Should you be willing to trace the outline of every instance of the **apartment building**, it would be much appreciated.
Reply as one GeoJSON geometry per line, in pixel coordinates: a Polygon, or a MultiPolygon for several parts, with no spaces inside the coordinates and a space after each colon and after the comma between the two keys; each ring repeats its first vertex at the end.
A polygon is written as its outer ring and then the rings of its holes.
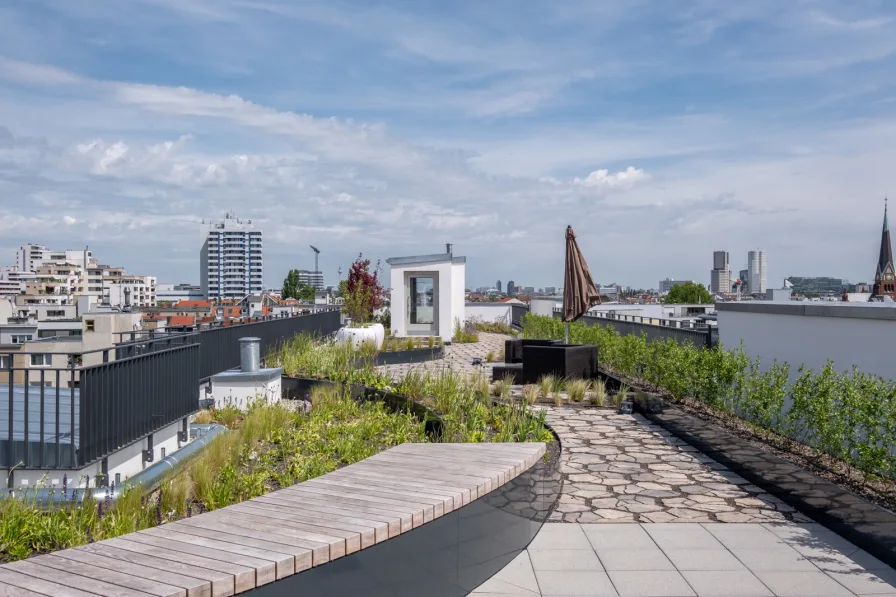
{"type": "Polygon", "coordinates": [[[223,221],[211,222],[203,221],[200,227],[201,246],[200,253],[200,275],[203,294],[211,300],[241,299],[250,294],[259,294],[263,292],[263,235],[261,230],[256,228],[250,220],[242,221],[229,212],[223,221]]]}

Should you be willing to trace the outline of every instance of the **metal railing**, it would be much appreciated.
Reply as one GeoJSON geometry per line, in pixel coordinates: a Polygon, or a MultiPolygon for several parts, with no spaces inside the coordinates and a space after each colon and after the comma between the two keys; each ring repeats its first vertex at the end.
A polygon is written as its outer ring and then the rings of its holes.
{"type": "Polygon", "coordinates": [[[199,345],[183,345],[125,359],[83,366],[84,356],[96,355],[96,360],[108,358],[108,348],[75,354],[54,352],[19,352],[3,354],[6,366],[0,372],[5,374],[4,387],[0,394],[0,408],[6,419],[5,425],[0,424],[0,468],[78,469],[98,461],[109,454],[189,415],[197,410],[199,345]]]}
{"type": "Polygon", "coordinates": [[[116,346],[116,358],[123,358],[169,348],[176,345],[200,344],[199,378],[201,382],[207,381],[214,374],[238,367],[240,362],[238,339],[242,337],[258,337],[260,341],[260,350],[263,357],[297,334],[305,332],[318,335],[328,335],[338,330],[341,324],[341,312],[338,308],[328,307],[292,316],[252,318],[243,323],[209,322],[211,326],[196,331],[182,332],[163,332],[143,331],[127,332],[121,335],[130,341],[116,346]]]}
{"type": "Polygon", "coordinates": [[[511,304],[511,325],[516,328],[521,329],[523,324],[523,319],[529,312],[529,306],[524,304],[511,304]]]}
{"type": "Polygon", "coordinates": [[[187,417],[199,409],[199,385],[216,373],[238,367],[240,362],[238,338],[251,336],[260,338],[263,356],[300,332],[325,335],[336,331],[340,326],[341,314],[338,309],[326,309],[313,314],[261,319],[247,323],[222,326],[200,331],[161,333],[146,331],[124,333],[128,340],[111,347],[79,352],[21,352],[1,353],[3,366],[0,370],[0,468],[47,469],[79,469],[101,460],[110,454],[180,420],[186,424],[187,417]]]}
{"type": "MultiPolygon", "coordinates": [[[[691,343],[696,346],[711,348],[717,344],[717,333],[707,325],[694,322],[662,318],[595,312],[590,312],[579,320],[590,326],[597,325],[613,327],[617,332],[623,335],[638,334],[645,334],[648,341],[672,339],[681,344],[691,343]]],[[[557,318],[562,316],[562,309],[555,308],[552,315],[557,318]]]]}

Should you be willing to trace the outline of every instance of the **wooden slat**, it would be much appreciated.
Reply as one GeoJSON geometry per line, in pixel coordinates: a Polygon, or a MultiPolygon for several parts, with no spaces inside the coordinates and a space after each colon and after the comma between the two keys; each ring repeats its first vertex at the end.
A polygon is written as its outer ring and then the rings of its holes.
{"type": "Polygon", "coordinates": [[[406,532],[423,524],[426,505],[402,504],[396,504],[375,500],[364,495],[354,496],[327,488],[313,488],[302,484],[280,490],[289,493],[295,493],[309,499],[321,499],[333,504],[343,506],[347,508],[356,508],[360,511],[367,512],[380,512],[394,514],[400,518],[402,532],[406,532]]]}
{"type": "MultiPolygon", "coordinates": [[[[247,502],[235,505],[231,510],[244,516],[264,520],[268,524],[276,524],[299,530],[334,538],[342,539],[345,544],[345,554],[350,554],[360,550],[362,545],[361,532],[347,531],[329,526],[326,520],[321,519],[319,524],[315,524],[291,519],[291,513],[283,513],[265,508],[260,508],[251,503],[247,502]]],[[[373,544],[373,531],[370,532],[369,543],[373,544]]]]}
{"type": "Polygon", "coordinates": [[[11,564],[6,564],[0,568],[0,586],[6,586],[11,597],[27,596],[29,592],[48,597],[96,597],[96,594],[87,592],[61,584],[49,581],[10,569],[11,564]],[[15,591],[21,589],[21,593],[15,591]]]}
{"type": "Polygon", "coordinates": [[[366,534],[372,531],[375,544],[389,539],[389,523],[382,521],[375,521],[352,516],[348,514],[332,513],[325,517],[317,513],[310,513],[304,509],[300,501],[288,495],[283,495],[272,493],[250,501],[253,506],[279,510],[283,512],[285,506],[291,508],[291,515],[298,517],[296,520],[311,522],[326,520],[328,525],[334,528],[349,531],[357,531],[362,533],[362,548],[369,546],[363,544],[363,539],[366,534]]]}
{"type": "MultiPolygon", "coordinates": [[[[311,513],[318,519],[324,518],[372,525],[385,524],[388,539],[401,533],[401,522],[398,515],[379,512],[366,511],[359,508],[340,507],[328,501],[311,499],[281,490],[265,495],[273,504],[275,500],[287,500],[293,508],[300,508],[302,512],[311,513]]],[[[379,527],[377,527],[377,542],[379,542],[379,527]]],[[[252,501],[264,502],[260,499],[252,501]]]]}
{"type": "Polygon", "coordinates": [[[149,554],[140,553],[111,546],[111,540],[83,546],[68,551],[83,552],[108,558],[111,565],[123,570],[129,570],[131,565],[147,571],[158,570],[176,572],[185,576],[192,576],[210,584],[211,588],[211,597],[229,597],[234,594],[234,576],[225,573],[181,562],[162,559],[149,554]]]}
{"type": "Polygon", "coordinates": [[[209,529],[193,525],[183,524],[179,522],[164,526],[168,530],[175,530],[182,533],[249,547],[272,552],[278,552],[289,555],[292,559],[291,569],[295,573],[312,567],[312,550],[273,541],[269,534],[266,539],[249,536],[244,533],[233,534],[233,526],[226,530],[209,529]]]}
{"type": "Polygon", "coordinates": [[[137,537],[138,533],[132,533],[121,537],[107,540],[102,542],[110,546],[151,556],[165,560],[180,562],[194,566],[228,574],[231,579],[230,595],[254,588],[256,572],[254,568],[242,566],[212,558],[172,550],[165,547],[160,547],[140,541],[137,537]]]}
{"type": "Polygon", "coordinates": [[[94,592],[101,591],[103,595],[111,597],[149,597],[148,593],[94,579],[89,582],[82,576],[25,560],[21,560],[6,565],[7,569],[60,585],[71,587],[83,587],[94,592]]]}
{"type": "Polygon", "coordinates": [[[329,561],[345,556],[345,542],[344,538],[326,536],[305,530],[297,529],[281,524],[277,521],[266,518],[261,518],[243,513],[226,507],[226,512],[222,510],[210,514],[219,514],[213,520],[220,522],[232,523],[236,526],[254,529],[295,538],[321,542],[328,546],[329,554],[329,561]]]}
{"type": "Polygon", "coordinates": [[[179,553],[198,556],[237,566],[241,566],[255,573],[250,576],[254,587],[270,583],[276,579],[276,565],[274,561],[263,559],[201,546],[175,540],[148,533],[144,530],[127,535],[128,540],[138,543],[169,550],[173,553],[179,553]]]}
{"type": "MultiPolygon", "coordinates": [[[[199,547],[211,549],[219,555],[232,554],[236,556],[253,558],[259,561],[271,562],[275,568],[275,579],[280,579],[291,575],[295,572],[293,555],[279,551],[273,551],[200,536],[189,533],[189,528],[181,529],[181,525],[174,523],[148,529],[140,532],[146,535],[167,539],[199,547]]],[[[256,565],[247,560],[247,565],[256,565]]]]}
{"type": "Polygon", "coordinates": [[[0,583],[0,597],[44,597],[46,595],[26,589],[0,583]]]}
{"type": "Polygon", "coordinates": [[[478,499],[514,478],[540,460],[546,451],[542,443],[517,444],[403,444],[332,473],[242,503],[106,541],[0,566],[0,597],[228,597],[306,570],[397,536],[478,499]]]}
{"type": "MultiPolygon", "coordinates": [[[[245,523],[236,517],[228,517],[227,522],[220,521],[212,517],[203,515],[182,520],[181,523],[188,526],[220,532],[224,534],[232,533],[234,536],[267,540],[273,543],[307,549],[311,554],[311,566],[316,566],[330,561],[330,544],[298,538],[284,534],[273,532],[276,528],[270,530],[266,529],[258,529],[251,525],[245,523]]],[[[304,561],[300,564],[297,555],[296,571],[305,570],[304,561]]]]}
{"type": "Polygon", "coordinates": [[[212,597],[211,582],[170,570],[163,570],[140,565],[127,561],[112,558],[80,549],[69,549],[58,553],[65,556],[65,561],[75,561],[114,571],[136,579],[145,579],[149,581],[154,581],[185,589],[187,597],[212,597]]]}
{"type": "Polygon", "coordinates": [[[160,580],[149,580],[117,571],[104,566],[102,567],[61,556],[68,555],[76,550],[67,550],[63,552],[58,552],[62,555],[52,554],[32,558],[27,561],[37,564],[58,569],[68,573],[85,577],[82,582],[88,582],[88,586],[92,586],[96,580],[153,595],[157,597],[186,597],[186,592],[184,588],[166,583],[160,580]]]}

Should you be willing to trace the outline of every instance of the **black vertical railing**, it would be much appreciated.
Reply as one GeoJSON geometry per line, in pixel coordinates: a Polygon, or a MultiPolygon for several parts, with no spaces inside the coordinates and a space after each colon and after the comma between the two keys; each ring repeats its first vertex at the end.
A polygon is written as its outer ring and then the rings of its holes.
{"type": "Polygon", "coordinates": [[[216,373],[240,366],[238,338],[252,336],[260,338],[263,356],[299,332],[327,335],[340,327],[340,314],[338,309],[295,317],[276,318],[244,324],[218,327],[205,331],[156,337],[140,336],[112,347],[79,353],[39,353],[34,350],[36,344],[26,345],[29,352],[4,353],[5,365],[0,371],[0,387],[6,386],[0,395],[0,468],[79,469],[188,416],[199,409],[199,388],[201,381],[216,373]],[[31,361],[33,354],[44,360],[31,361]]]}
{"type": "Polygon", "coordinates": [[[521,329],[524,321],[525,315],[529,313],[529,306],[524,304],[511,304],[511,324],[513,327],[521,329]]]}

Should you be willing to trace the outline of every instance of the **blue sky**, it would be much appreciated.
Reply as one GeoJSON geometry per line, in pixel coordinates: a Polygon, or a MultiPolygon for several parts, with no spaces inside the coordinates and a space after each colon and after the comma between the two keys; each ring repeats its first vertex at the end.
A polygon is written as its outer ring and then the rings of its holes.
{"type": "Polygon", "coordinates": [[[896,5],[890,2],[657,0],[653,1],[325,2],[274,0],[31,0],[0,4],[0,262],[12,261],[14,248],[26,241],[73,249],[86,243],[102,260],[165,281],[198,281],[199,221],[232,211],[261,225],[266,233],[266,283],[277,286],[289,268],[311,266],[310,243],[322,248],[321,265],[329,281],[361,251],[373,259],[438,251],[447,241],[468,258],[468,284],[476,286],[511,279],[526,285],[561,285],[564,226],[573,224],[597,280],[652,288],[665,276],[708,282],[712,250],[729,250],[733,271],[745,266],[747,250],[761,248],[768,253],[770,285],[778,286],[786,275],[828,275],[868,281],[875,270],[884,195],[896,196],[896,5]]]}

